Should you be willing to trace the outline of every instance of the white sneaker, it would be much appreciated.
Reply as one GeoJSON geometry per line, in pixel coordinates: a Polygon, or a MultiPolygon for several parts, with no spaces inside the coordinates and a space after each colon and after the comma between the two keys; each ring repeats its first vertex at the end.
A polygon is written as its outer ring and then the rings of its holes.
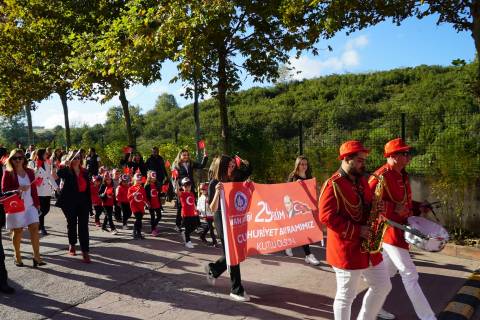
{"type": "Polygon", "coordinates": [[[193,243],[190,241],[185,243],[185,247],[190,248],[188,249],[193,249],[194,247],[193,243]]]}
{"type": "Polygon", "coordinates": [[[116,229],[112,231],[111,234],[113,235],[117,235],[118,233],[118,232],[116,229]]]}
{"type": "Polygon", "coordinates": [[[243,294],[238,294],[230,293],[230,297],[234,300],[240,302],[247,302],[251,299],[250,298],[246,292],[244,290],[243,294]]]}
{"type": "Polygon", "coordinates": [[[388,312],[382,308],[378,313],[378,318],[383,319],[392,320],[390,319],[395,319],[395,315],[392,314],[388,312]]]}
{"type": "Polygon", "coordinates": [[[293,252],[291,248],[289,248],[285,250],[285,254],[290,257],[294,256],[293,255],[293,252]]]}
{"type": "Polygon", "coordinates": [[[308,264],[316,265],[315,266],[320,264],[320,261],[317,260],[316,257],[312,254],[305,256],[305,262],[308,264]]]}
{"type": "Polygon", "coordinates": [[[205,272],[206,276],[207,282],[210,286],[214,286],[215,284],[216,279],[211,272],[209,264],[206,264],[204,267],[205,272]]]}
{"type": "Polygon", "coordinates": [[[182,230],[181,235],[182,239],[185,244],[186,242],[186,238],[184,230],[183,232],[182,230]]]}

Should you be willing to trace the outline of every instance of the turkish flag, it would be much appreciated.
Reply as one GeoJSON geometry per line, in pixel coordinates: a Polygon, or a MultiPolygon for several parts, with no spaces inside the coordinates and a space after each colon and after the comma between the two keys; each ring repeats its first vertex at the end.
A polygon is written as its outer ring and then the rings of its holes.
{"type": "Polygon", "coordinates": [[[4,166],[6,164],[8,160],[8,156],[7,155],[3,157],[0,159],[0,161],[4,166]]]}
{"type": "Polygon", "coordinates": [[[123,153],[126,154],[132,153],[133,150],[134,149],[128,146],[126,146],[122,148],[123,153]]]}
{"type": "Polygon", "coordinates": [[[178,172],[175,168],[174,171],[173,169],[171,173],[172,177],[172,178],[177,179],[178,177],[178,172]]]}
{"type": "Polygon", "coordinates": [[[142,178],[141,183],[144,184],[146,183],[146,177],[142,176],[142,178]]]}
{"type": "Polygon", "coordinates": [[[234,157],[237,168],[239,168],[241,165],[242,160],[238,155],[234,157]]]}
{"type": "Polygon", "coordinates": [[[130,168],[128,167],[124,167],[123,170],[124,174],[125,174],[129,175],[130,173],[130,168]]]}
{"type": "Polygon", "coordinates": [[[200,149],[204,149],[205,147],[205,141],[203,140],[199,140],[198,143],[198,148],[200,149]]]}
{"type": "Polygon", "coordinates": [[[20,198],[18,194],[14,194],[12,195],[7,197],[1,200],[0,201],[4,205],[4,209],[6,214],[10,214],[23,213],[25,210],[24,201],[20,198]]]}
{"type": "Polygon", "coordinates": [[[163,193],[167,193],[169,188],[169,184],[167,183],[163,185],[162,184],[161,191],[163,193]]]}
{"type": "Polygon", "coordinates": [[[43,180],[43,178],[41,177],[37,177],[33,182],[32,184],[35,184],[35,186],[40,186],[42,184],[43,180]]]}
{"type": "Polygon", "coordinates": [[[170,168],[171,164],[168,159],[167,161],[166,159],[165,166],[166,168],[170,168]]]}

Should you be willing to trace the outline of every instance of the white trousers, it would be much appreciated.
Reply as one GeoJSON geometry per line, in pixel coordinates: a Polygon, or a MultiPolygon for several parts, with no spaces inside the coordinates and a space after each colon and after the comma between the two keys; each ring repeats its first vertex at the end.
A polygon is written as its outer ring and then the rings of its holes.
{"type": "Polygon", "coordinates": [[[379,265],[365,269],[353,270],[346,270],[333,267],[336,274],[337,289],[333,307],[335,320],[350,320],[351,312],[351,306],[357,294],[357,290],[359,283],[363,277],[368,284],[369,288],[364,296],[362,306],[357,319],[360,320],[375,320],[386,298],[392,287],[388,271],[383,261],[379,265]]]}
{"type": "Polygon", "coordinates": [[[394,276],[398,270],[401,276],[405,289],[410,300],[419,319],[424,320],[436,320],[436,317],[419,285],[418,280],[419,276],[408,250],[387,244],[383,242],[383,259],[389,271],[390,277],[394,276]]]}

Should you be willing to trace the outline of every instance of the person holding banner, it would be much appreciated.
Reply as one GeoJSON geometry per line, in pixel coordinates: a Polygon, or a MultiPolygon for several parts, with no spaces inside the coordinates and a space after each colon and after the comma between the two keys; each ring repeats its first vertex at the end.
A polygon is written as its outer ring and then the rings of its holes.
{"type": "MultiPolygon", "coordinates": [[[[174,170],[176,173],[176,177],[174,177],[175,180],[181,181],[184,177],[188,177],[191,182],[192,186],[192,190],[195,191],[195,184],[193,176],[194,169],[204,169],[208,161],[208,157],[204,146],[203,151],[204,156],[201,163],[191,160],[189,150],[183,149],[178,153],[176,158],[173,163],[172,178],[174,170]]],[[[180,232],[182,227],[181,207],[181,203],[177,199],[177,201],[176,229],[180,232]]]]}
{"type": "Polygon", "coordinates": [[[91,263],[89,252],[89,226],[88,228],[89,215],[92,205],[89,174],[87,170],[82,167],[82,156],[80,151],[70,151],[62,163],[63,167],[57,171],[58,178],[61,178],[63,185],[60,192],[56,206],[61,208],[67,221],[67,229],[69,245],[69,255],[75,256],[76,252],[77,234],[79,240],[82,253],[82,261],[85,263],[91,263]]]}
{"type": "MultiPolygon", "coordinates": [[[[301,155],[296,158],[295,164],[295,168],[290,174],[288,178],[287,182],[291,182],[305,180],[312,178],[310,167],[308,163],[308,159],[305,156],[301,155]]],[[[305,261],[307,264],[311,264],[316,266],[320,264],[320,261],[317,260],[315,256],[311,253],[310,246],[307,244],[302,246],[305,254],[305,261]]],[[[292,249],[286,249],[285,252],[289,257],[293,256],[292,249]]]]}
{"type": "Polygon", "coordinates": [[[37,182],[34,171],[28,168],[23,150],[17,149],[12,150],[6,163],[6,170],[2,178],[2,191],[5,192],[15,190],[20,190],[24,208],[23,212],[19,212],[12,214],[7,214],[6,221],[6,228],[12,230],[12,240],[14,248],[15,258],[15,265],[19,267],[24,267],[22,260],[20,248],[23,232],[23,228],[28,227],[33,251],[33,265],[35,268],[45,265],[40,256],[39,223],[39,217],[38,210],[40,203],[37,192],[37,182]]]}
{"type": "MultiPolygon", "coordinates": [[[[370,189],[375,190],[380,179],[382,179],[384,188],[383,199],[385,204],[383,214],[386,218],[401,224],[406,224],[408,217],[412,216],[414,210],[420,213],[421,204],[412,200],[412,194],[408,174],[405,169],[411,159],[411,147],[406,144],[400,137],[387,142],[384,148],[384,156],[387,160],[383,166],[376,170],[369,180],[370,189]]],[[[409,253],[409,246],[404,237],[404,231],[389,225],[383,237],[383,257],[392,278],[398,270],[401,276],[405,289],[410,300],[419,319],[424,320],[430,320],[437,319],[418,282],[419,275],[409,253]]],[[[386,319],[393,319],[396,317],[382,309],[379,317],[386,319]]]]}
{"type": "MultiPolygon", "coordinates": [[[[219,259],[212,263],[205,265],[205,269],[207,281],[210,285],[214,285],[216,279],[227,270],[227,265],[225,253],[225,240],[223,230],[222,214],[221,210],[220,199],[223,188],[222,182],[232,182],[235,175],[236,165],[235,159],[227,155],[223,155],[215,159],[215,164],[211,168],[213,172],[213,178],[209,184],[209,202],[211,211],[214,212],[214,217],[215,227],[222,244],[223,254],[219,259]]],[[[251,300],[242,285],[241,280],[240,265],[232,265],[230,268],[231,290],[230,297],[236,301],[245,302],[251,300]]]]}
{"type": "Polygon", "coordinates": [[[341,168],[323,184],[319,201],[319,212],[321,222],[327,226],[327,261],[333,268],[336,274],[337,289],[333,307],[335,320],[350,320],[352,303],[357,294],[357,288],[363,276],[369,287],[364,297],[361,309],[357,319],[375,319],[391,289],[391,283],[386,266],[383,262],[381,253],[371,254],[362,250],[361,242],[369,236],[369,229],[366,224],[370,213],[373,196],[365,176],[365,163],[369,150],[364,147],[360,141],[346,141],[340,148],[341,168]]]}

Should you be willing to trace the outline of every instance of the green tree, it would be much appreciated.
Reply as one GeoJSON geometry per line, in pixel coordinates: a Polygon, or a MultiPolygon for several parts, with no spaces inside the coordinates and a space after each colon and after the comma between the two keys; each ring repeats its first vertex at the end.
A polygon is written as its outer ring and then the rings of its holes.
{"type": "MultiPolygon", "coordinates": [[[[135,136],[132,127],[129,104],[126,95],[126,90],[136,83],[147,85],[159,79],[161,62],[165,59],[163,46],[152,46],[153,39],[142,35],[140,31],[150,27],[143,19],[130,19],[129,16],[143,16],[145,10],[159,5],[157,1],[130,1],[118,0],[112,1],[108,0],[96,1],[96,6],[85,14],[94,18],[95,27],[83,33],[72,33],[70,37],[73,49],[70,62],[78,76],[73,83],[74,88],[79,90],[83,96],[90,97],[101,95],[100,102],[103,103],[118,95],[122,108],[126,129],[127,140],[130,145],[135,145],[135,136]]],[[[87,16],[81,16],[77,19],[83,20],[87,16]]]]}
{"type": "Polygon", "coordinates": [[[271,81],[277,78],[279,64],[288,62],[292,50],[296,50],[297,54],[306,49],[311,49],[318,38],[317,8],[302,1],[230,1],[222,0],[207,2],[199,0],[194,1],[174,0],[167,3],[152,14],[154,21],[163,21],[157,31],[162,43],[168,42],[168,47],[177,48],[173,60],[178,61],[182,79],[194,79],[194,71],[197,66],[201,66],[200,72],[206,81],[201,83],[207,90],[212,91],[218,102],[221,124],[221,132],[224,153],[230,151],[229,127],[227,104],[227,93],[236,91],[242,82],[240,76],[243,71],[258,82],[271,81]]]}

